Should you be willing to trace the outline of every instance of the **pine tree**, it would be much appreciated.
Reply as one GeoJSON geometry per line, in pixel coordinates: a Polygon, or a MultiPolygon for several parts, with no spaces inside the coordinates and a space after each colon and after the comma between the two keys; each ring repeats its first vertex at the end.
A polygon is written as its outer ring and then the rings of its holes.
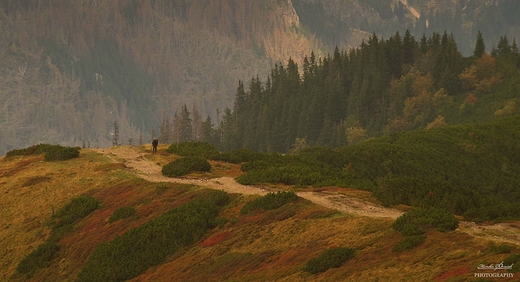
{"type": "Polygon", "coordinates": [[[201,123],[200,132],[200,140],[206,142],[213,144],[218,148],[218,144],[215,139],[215,130],[212,123],[210,116],[208,115],[205,121],[201,123]]]}
{"type": "Polygon", "coordinates": [[[182,142],[187,141],[191,141],[192,139],[192,130],[193,132],[192,124],[192,120],[190,116],[190,112],[188,110],[186,106],[186,104],[184,104],[182,108],[181,115],[181,120],[180,129],[179,134],[180,132],[180,141],[182,142]]]}
{"type": "Polygon", "coordinates": [[[414,63],[416,50],[417,48],[417,43],[414,38],[411,34],[409,30],[407,29],[403,38],[403,44],[402,49],[403,47],[403,59],[402,63],[405,65],[411,65],[414,63]]]}
{"type": "Polygon", "coordinates": [[[192,139],[196,141],[200,140],[201,136],[201,122],[202,124],[201,116],[196,105],[194,104],[193,103],[192,112],[193,116],[192,127],[192,139]]]}
{"type": "Polygon", "coordinates": [[[480,58],[485,51],[485,46],[483,37],[481,32],[479,31],[478,31],[476,43],[474,51],[474,56],[478,58],[480,58]]]}
{"type": "Polygon", "coordinates": [[[119,125],[117,121],[118,120],[114,120],[113,127],[113,137],[112,142],[113,146],[117,146],[119,143],[119,125]]]}

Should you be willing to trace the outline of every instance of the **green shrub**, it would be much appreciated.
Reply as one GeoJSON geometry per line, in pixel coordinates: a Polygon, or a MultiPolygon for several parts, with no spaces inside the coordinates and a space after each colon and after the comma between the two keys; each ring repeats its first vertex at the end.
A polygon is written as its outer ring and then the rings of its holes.
{"type": "Polygon", "coordinates": [[[257,152],[247,149],[241,148],[243,149],[234,150],[230,152],[226,152],[218,154],[211,158],[212,160],[221,161],[238,164],[251,161],[263,159],[265,155],[262,153],[257,152]]]}
{"type": "Polygon", "coordinates": [[[351,165],[354,174],[378,184],[373,191],[375,197],[385,205],[405,204],[420,207],[433,207],[444,208],[455,214],[463,215],[469,220],[516,219],[520,217],[520,209],[518,203],[520,196],[520,159],[514,157],[520,149],[520,116],[497,119],[486,123],[467,125],[451,126],[443,128],[402,132],[383,136],[337,150],[351,165]]]}
{"type": "Polygon", "coordinates": [[[221,221],[217,217],[221,208],[229,202],[229,195],[222,191],[209,190],[192,201],[169,211],[139,226],[132,229],[120,236],[115,237],[112,241],[97,246],[78,276],[77,281],[86,281],[90,282],[101,281],[121,281],[130,279],[137,276],[152,266],[158,265],[181,248],[194,243],[199,240],[210,230],[218,225],[221,221]]]}
{"type": "Polygon", "coordinates": [[[458,221],[452,214],[445,210],[434,208],[415,208],[400,216],[392,225],[392,227],[406,236],[410,235],[421,235],[431,228],[435,228],[440,231],[455,230],[458,226],[458,221]]]}
{"type": "Polygon", "coordinates": [[[169,163],[162,168],[162,174],[169,177],[173,177],[185,175],[190,173],[194,171],[203,172],[208,172],[211,170],[211,166],[206,159],[199,157],[185,157],[178,159],[169,163]]]}
{"type": "Polygon", "coordinates": [[[79,157],[79,150],[76,148],[69,147],[65,147],[58,145],[56,145],[46,150],[44,157],[45,162],[46,161],[57,161],[66,160],[79,157]]]}
{"type": "Polygon", "coordinates": [[[275,193],[271,192],[264,196],[258,198],[245,204],[243,208],[240,211],[241,214],[247,214],[252,212],[258,209],[271,210],[278,208],[290,202],[292,202],[298,199],[298,196],[294,192],[290,191],[284,192],[286,191],[280,191],[275,193]]]}
{"type": "Polygon", "coordinates": [[[30,253],[23,259],[21,260],[16,269],[17,273],[21,274],[25,274],[29,277],[33,276],[37,270],[44,268],[49,267],[51,260],[58,256],[59,247],[56,243],[52,242],[45,242],[37,247],[37,249],[30,253]]]}
{"type": "Polygon", "coordinates": [[[72,230],[72,224],[78,220],[85,217],[99,207],[99,202],[91,196],[81,196],[72,199],[70,203],[61,208],[53,217],[50,223],[52,227],[52,231],[50,236],[45,243],[39,245],[37,249],[29,254],[21,261],[17,267],[17,273],[24,274],[30,277],[39,269],[48,267],[52,259],[56,257],[59,250],[57,243],[61,238],[65,234],[72,230]]]}
{"type": "Polygon", "coordinates": [[[499,245],[491,244],[488,248],[488,252],[495,254],[502,254],[509,253],[511,252],[511,248],[510,245],[504,243],[499,245]]]}
{"type": "Polygon", "coordinates": [[[306,265],[303,270],[310,273],[315,274],[321,273],[326,271],[331,268],[337,268],[341,266],[346,261],[354,257],[354,249],[350,248],[340,247],[330,249],[324,252],[319,256],[310,260],[306,265]]]}
{"type": "Polygon", "coordinates": [[[39,144],[23,149],[14,150],[7,152],[6,157],[19,156],[24,156],[33,155],[44,154],[44,161],[56,161],[65,160],[73,158],[79,157],[79,149],[76,147],[64,147],[59,145],[39,144]]]}
{"type": "Polygon", "coordinates": [[[136,212],[135,208],[131,206],[125,206],[117,209],[113,212],[108,221],[110,223],[133,216],[136,212]]]}
{"type": "Polygon", "coordinates": [[[80,197],[73,198],[70,203],[69,203],[59,210],[55,215],[56,220],[54,224],[53,229],[59,228],[66,225],[72,224],[76,221],[87,216],[88,215],[99,207],[99,203],[96,199],[91,196],[78,196],[80,197]]]}
{"type": "Polygon", "coordinates": [[[172,154],[183,156],[190,156],[203,158],[210,159],[219,154],[219,153],[214,146],[206,142],[190,141],[188,142],[184,142],[171,144],[166,151],[172,154]]]}
{"type": "Polygon", "coordinates": [[[513,254],[504,259],[503,263],[506,267],[507,266],[513,265],[513,268],[510,270],[508,271],[515,273],[520,271],[520,254],[513,254]]]}
{"type": "Polygon", "coordinates": [[[392,249],[393,252],[399,252],[411,249],[422,244],[425,240],[427,236],[421,235],[415,235],[411,236],[404,236],[401,241],[398,242],[392,249]]]}

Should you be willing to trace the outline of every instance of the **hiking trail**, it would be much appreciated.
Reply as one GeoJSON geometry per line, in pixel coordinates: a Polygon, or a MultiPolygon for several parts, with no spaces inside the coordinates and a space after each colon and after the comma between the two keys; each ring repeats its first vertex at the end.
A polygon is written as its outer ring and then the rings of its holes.
{"type": "MultiPolygon", "coordinates": [[[[162,175],[161,171],[162,167],[145,158],[148,152],[143,151],[136,147],[124,146],[119,147],[92,149],[94,151],[102,154],[114,162],[122,162],[128,168],[134,170],[139,177],[151,182],[169,182],[185,184],[191,184],[217,190],[222,190],[228,193],[236,193],[246,195],[265,195],[270,192],[276,192],[264,187],[243,185],[237,182],[231,177],[222,177],[205,179],[199,178],[173,178],[162,175]]],[[[306,199],[316,204],[327,208],[354,215],[378,218],[386,218],[395,219],[403,214],[402,211],[377,205],[362,199],[336,192],[326,191],[321,192],[295,192],[300,197],[306,199]]],[[[505,242],[520,245],[520,224],[512,223],[500,223],[492,225],[480,225],[473,222],[460,221],[458,230],[466,233],[475,237],[497,242],[505,242]]]]}

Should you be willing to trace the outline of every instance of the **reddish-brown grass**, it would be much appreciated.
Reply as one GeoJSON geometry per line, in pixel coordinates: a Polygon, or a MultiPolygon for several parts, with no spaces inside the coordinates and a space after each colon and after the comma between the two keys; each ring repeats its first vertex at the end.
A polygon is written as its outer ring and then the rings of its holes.
{"type": "Polygon", "coordinates": [[[200,245],[202,247],[209,247],[220,243],[229,237],[233,233],[226,231],[212,236],[203,241],[200,245]]]}
{"type": "MultiPolygon", "coordinates": [[[[258,196],[233,195],[230,205],[221,212],[220,217],[228,219],[228,223],[209,232],[212,236],[180,251],[167,259],[163,264],[149,269],[132,281],[171,281],[173,277],[179,281],[220,281],[224,280],[251,281],[439,281],[447,279],[472,279],[471,271],[479,262],[500,262],[509,254],[491,254],[487,252],[488,242],[458,231],[443,233],[433,230],[428,232],[425,243],[411,250],[397,253],[391,249],[403,236],[390,228],[391,219],[354,216],[345,214],[302,200],[272,211],[262,211],[249,215],[240,215],[242,205],[258,196]],[[310,259],[335,246],[355,248],[355,257],[339,267],[314,276],[301,269],[310,259]]],[[[1,223],[8,228],[0,230],[0,247],[5,250],[5,257],[0,258],[0,280],[7,280],[19,261],[48,237],[49,229],[42,224],[51,217],[52,208],[57,209],[69,202],[71,198],[83,194],[89,194],[101,202],[100,208],[73,226],[75,228],[61,239],[59,258],[51,262],[51,266],[38,272],[31,281],[73,281],[97,245],[113,238],[162,214],[168,210],[192,200],[205,190],[194,186],[169,183],[151,183],[137,178],[125,165],[88,150],[82,150],[80,158],[64,162],[52,163],[40,162],[38,158],[24,157],[0,161],[0,190],[4,196],[1,208],[6,217],[1,223]],[[136,210],[135,216],[108,224],[108,219],[115,210],[124,206],[133,206],[136,210]],[[29,187],[22,187],[24,181],[34,179],[29,187]],[[44,181],[36,181],[40,177],[49,177],[44,181]]],[[[336,187],[323,187],[314,191],[337,193],[371,202],[371,193],[336,187]]],[[[238,175],[238,166],[222,164],[210,175],[238,175]]],[[[175,157],[159,150],[159,154],[145,156],[155,163],[165,163],[175,157]]],[[[268,188],[287,190],[294,188],[277,185],[268,188]]],[[[519,249],[513,245],[510,252],[518,253],[519,249]]]]}

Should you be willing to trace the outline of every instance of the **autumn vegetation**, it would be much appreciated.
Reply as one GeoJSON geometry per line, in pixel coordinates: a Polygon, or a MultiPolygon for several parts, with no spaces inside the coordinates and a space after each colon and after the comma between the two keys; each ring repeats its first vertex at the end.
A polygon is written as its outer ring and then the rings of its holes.
{"type": "Polygon", "coordinates": [[[490,54],[485,52],[482,34],[479,33],[473,56],[467,57],[462,56],[452,35],[434,33],[429,37],[414,38],[408,30],[403,36],[398,32],[386,39],[373,35],[359,47],[348,50],[336,49],[334,53],[324,57],[316,57],[313,53],[306,55],[301,66],[291,59],[285,64],[276,64],[262,81],[257,75],[247,82],[239,81],[233,107],[225,110],[221,120],[214,125],[210,118],[202,122],[200,138],[223,152],[244,148],[256,151],[286,153],[305,146],[321,146],[334,148],[356,144],[367,139],[412,130],[437,128],[454,125],[488,121],[517,114],[519,76],[520,56],[516,42],[503,37],[490,54]]]}
{"type": "Polygon", "coordinates": [[[207,172],[211,170],[211,166],[206,159],[199,157],[195,157],[190,156],[186,157],[183,157],[179,159],[173,161],[162,167],[162,174],[171,177],[180,176],[188,174],[192,172],[207,172]]]}
{"type": "Polygon", "coordinates": [[[58,145],[43,144],[39,144],[27,148],[21,149],[17,149],[7,152],[6,157],[20,156],[35,155],[44,154],[44,161],[59,161],[79,157],[79,148],[75,147],[66,147],[58,145]]]}
{"type": "MultiPolygon", "coordinates": [[[[150,183],[129,174],[128,168],[85,148],[77,158],[56,162],[40,162],[42,155],[19,156],[3,159],[0,171],[3,187],[11,187],[7,197],[15,190],[38,191],[32,197],[41,197],[56,178],[67,185],[85,186],[79,196],[71,199],[47,218],[43,218],[44,225],[32,229],[26,224],[34,224],[26,220],[17,232],[17,237],[24,237],[35,230],[50,230],[37,238],[33,248],[26,248],[13,260],[17,262],[8,279],[15,281],[42,281],[50,277],[74,281],[116,281],[133,278],[155,280],[176,274],[179,279],[207,280],[216,275],[230,279],[278,279],[330,281],[345,278],[356,280],[379,277],[378,270],[384,269],[396,277],[419,279],[425,275],[431,280],[443,276],[469,277],[470,273],[448,274],[453,270],[482,262],[517,261],[518,247],[505,243],[493,249],[486,242],[457,231],[451,231],[457,222],[446,209],[425,207],[413,208],[398,220],[353,216],[325,208],[298,197],[294,191],[341,192],[343,188],[332,186],[318,188],[272,184],[283,191],[260,196],[231,195],[190,185],[170,183],[150,183]],[[14,177],[34,171],[42,172],[47,165],[52,167],[53,174],[46,174],[45,181],[34,181],[30,186],[21,188],[14,177]],[[403,272],[402,268],[418,260],[423,261],[414,268],[403,272]],[[402,226],[419,232],[412,233],[400,232],[402,226]],[[68,175],[72,182],[63,182],[61,175],[68,175]],[[86,182],[93,175],[102,182],[86,182]]],[[[342,151],[327,148],[309,147],[294,155],[256,154],[243,164],[263,160],[264,164],[286,165],[298,160],[297,167],[309,165],[316,169],[325,163],[338,164],[344,157],[342,151]]],[[[181,157],[161,151],[147,156],[160,163],[181,157]]],[[[363,167],[351,160],[341,168],[348,173],[355,173],[363,167]]],[[[18,225],[15,221],[11,227],[2,231],[9,238],[13,238],[8,232],[18,225]]],[[[426,134],[434,130],[446,130],[452,127],[420,131],[416,134],[426,134]]],[[[369,140],[343,149],[356,147],[376,140],[369,140]]],[[[512,119],[507,117],[496,124],[512,119]]],[[[144,148],[131,148],[145,152],[144,148]]],[[[114,150],[125,150],[117,146],[114,150]]]]}
{"type": "Polygon", "coordinates": [[[325,251],[317,257],[312,259],[305,265],[304,270],[313,274],[317,274],[325,271],[331,268],[337,268],[341,266],[345,261],[354,257],[354,250],[350,248],[341,247],[337,247],[325,251]]]}
{"type": "Polygon", "coordinates": [[[294,201],[298,199],[298,197],[295,193],[291,191],[285,192],[284,191],[275,193],[271,192],[264,196],[258,198],[245,204],[240,211],[241,214],[248,214],[258,210],[258,209],[267,210],[271,210],[276,209],[286,204],[294,201]]]}
{"type": "Polygon", "coordinates": [[[48,267],[53,259],[58,257],[60,248],[58,243],[61,238],[73,229],[73,224],[88,215],[93,211],[98,208],[99,202],[92,197],[88,196],[80,196],[82,197],[73,198],[70,203],[61,208],[52,218],[50,224],[52,227],[52,231],[47,241],[37,247],[37,249],[30,253],[22,260],[21,260],[16,269],[17,274],[24,275],[30,278],[34,275],[37,270],[48,267]]]}
{"type": "Polygon", "coordinates": [[[108,243],[99,245],[89,258],[84,268],[79,274],[77,281],[116,281],[127,280],[137,276],[150,267],[160,264],[167,257],[173,254],[183,247],[189,246],[204,236],[210,230],[216,226],[216,218],[220,209],[229,202],[229,197],[226,193],[219,191],[209,191],[199,198],[179,207],[172,209],[140,226],[130,230],[124,234],[116,237],[108,243]]]}

